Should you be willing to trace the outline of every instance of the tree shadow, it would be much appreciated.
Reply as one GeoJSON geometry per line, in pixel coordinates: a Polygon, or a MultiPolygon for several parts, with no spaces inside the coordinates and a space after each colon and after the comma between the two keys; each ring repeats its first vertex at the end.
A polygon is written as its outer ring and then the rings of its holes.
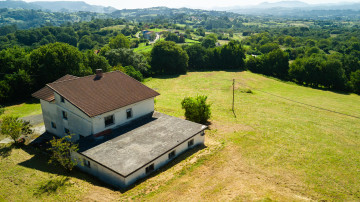
{"type": "Polygon", "coordinates": [[[39,196],[46,193],[47,195],[54,193],[59,189],[64,188],[71,185],[69,183],[70,178],[65,176],[61,176],[59,177],[42,182],[39,187],[35,190],[34,194],[35,196],[39,196]]]}
{"type": "Polygon", "coordinates": [[[232,69],[228,68],[230,69],[218,68],[202,68],[200,69],[191,69],[187,72],[209,72],[218,71],[231,72],[235,73],[239,72],[243,72],[247,70],[241,69],[232,69]]]}
{"type": "Polygon", "coordinates": [[[9,156],[10,156],[12,150],[15,146],[15,145],[11,143],[9,144],[5,144],[1,146],[0,147],[0,156],[1,158],[5,158],[9,156]]]}
{"type": "Polygon", "coordinates": [[[24,103],[29,104],[36,104],[40,103],[40,100],[35,98],[29,98],[29,97],[25,99],[22,99],[14,101],[7,102],[3,104],[6,108],[7,107],[15,105],[19,105],[24,103]]]}
{"type": "Polygon", "coordinates": [[[182,75],[187,75],[185,74],[163,74],[165,75],[160,74],[158,75],[153,75],[152,78],[161,79],[168,79],[177,78],[182,75]]]}

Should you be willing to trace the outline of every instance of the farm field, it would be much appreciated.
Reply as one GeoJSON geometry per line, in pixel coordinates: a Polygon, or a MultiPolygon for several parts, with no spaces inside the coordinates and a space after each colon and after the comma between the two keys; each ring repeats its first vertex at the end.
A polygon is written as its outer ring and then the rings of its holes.
{"type": "Polygon", "coordinates": [[[170,115],[184,118],[180,103],[185,96],[208,95],[208,100],[212,105],[212,114],[210,130],[206,131],[206,140],[205,147],[192,150],[182,155],[169,165],[127,190],[117,191],[78,171],[73,172],[70,177],[65,177],[64,172],[46,163],[46,158],[38,151],[29,147],[22,149],[5,146],[0,148],[0,192],[0,200],[42,201],[46,200],[89,201],[138,200],[161,201],[177,200],[184,201],[218,200],[222,201],[237,200],[293,201],[316,200],[355,201],[360,200],[360,118],[360,96],[353,94],[344,94],[308,88],[247,72],[217,72],[193,72],[175,77],[164,77],[147,79],[144,83],[162,94],[156,98],[156,110],[170,115]],[[235,79],[235,117],[232,111],[232,80],[235,79]],[[308,106],[311,105],[338,112],[336,113],[308,106]],[[296,102],[308,104],[304,105],[296,102]]]}

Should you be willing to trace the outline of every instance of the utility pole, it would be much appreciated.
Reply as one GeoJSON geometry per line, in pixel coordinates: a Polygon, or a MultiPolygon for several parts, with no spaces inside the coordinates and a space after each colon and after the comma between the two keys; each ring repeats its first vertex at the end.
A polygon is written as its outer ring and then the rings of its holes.
{"type": "Polygon", "coordinates": [[[234,109],[234,89],[235,83],[235,79],[233,79],[233,96],[232,109],[233,112],[236,119],[236,115],[234,109]]]}

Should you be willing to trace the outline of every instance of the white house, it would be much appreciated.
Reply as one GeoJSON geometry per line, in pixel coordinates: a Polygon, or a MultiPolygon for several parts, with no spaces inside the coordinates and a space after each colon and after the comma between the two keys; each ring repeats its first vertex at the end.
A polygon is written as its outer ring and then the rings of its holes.
{"type": "Polygon", "coordinates": [[[40,99],[46,131],[59,137],[69,134],[76,134],[73,138],[79,145],[79,151],[71,154],[73,158],[79,159],[83,162],[77,164],[79,168],[91,174],[108,183],[118,187],[125,187],[133,183],[138,179],[143,177],[162,166],[187,149],[199,144],[204,144],[204,131],[206,126],[156,112],[154,112],[154,98],[160,94],[132,78],[118,71],[104,73],[97,69],[97,75],[78,77],[67,75],[46,86],[33,94],[33,97],[40,99]]]}

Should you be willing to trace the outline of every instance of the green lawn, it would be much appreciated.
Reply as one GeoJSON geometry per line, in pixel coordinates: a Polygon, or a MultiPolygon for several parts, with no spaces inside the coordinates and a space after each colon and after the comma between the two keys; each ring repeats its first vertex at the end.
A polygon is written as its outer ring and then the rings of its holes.
{"type": "Polygon", "coordinates": [[[136,48],[134,48],[134,52],[149,52],[151,51],[153,46],[151,45],[146,46],[146,43],[140,43],[138,47],[136,48]]]}
{"type": "Polygon", "coordinates": [[[266,200],[291,201],[316,200],[345,201],[360,201],[360,120],[358,119],[303,105],[265,93],[266,92],[301,102],[355,116],[360,116],[360,96],[352,94],[344,94],[308,88],[247,72],[193,72],[176,77],[166,77],[147,79],[144,84],[158,91],[161,95],[156,98],[156,110],[173,116],[184,117],[180,103],[183,97],[203,94],[208,96],[212,111],[210,130],[206,132],[206,147],[192,154],[186,155],[125,192],[121,192],[110,189],[87,175],[77,172],[67,179],[57,168],[46,165],[46,159],[35,150],[13,148],[10,153],[6,147],[0,148],[0,187],[0,200],[12,201],[16,200],[25,201],[64,200],[68,201],[107,200],[190,201],[212,200],[227,201],[233,200],[256,201],[266,200]],[[235,106],[236,118],[231,110],[232,102],[232,79],[235,79],[235,106]],[[250,88],[253,93],[246,93],[250,88]]]}
{"type": "Polygon", "coordinates": [[[39,100],[38,100],[33,99],[28,102],[18,104],[5,107],[5,111],[3,115],[0,116],[0,120],[4,115],[12,115],[22,117],[39,114],[41,114],[41,108],[39,100]]]}
{"type": "Polygon", "coordinates": [[[157,99],[157,110],[176,116],[182,116],[184,112],[180,108],[180,102],[183,97],[201,94],[207,94],[212,105],[212,121],[217,122],[225,127],[234,128],[221,135],[222,140],[231,144],[237,145],[239,155],[245,157],[247,163],[255,165],[259,169],[266,171],[269,175],[280,179],[285,176],[298,180],[304,186],[302,191],[317,199],[360,200],[360,120],[345,116],[305,106],[255,90],[258,89],[298,101],[355,116],[360,116],[360,96],[352,94],[348,95],[308,88],[282,82],[247,72],[236,73],[224,72],[206,72],[204,73],[192,73],[188,75],[170,79],[154,79],[146,83],[151,87],[156,88],[161,95],[157,99]],[[232,97],[231,86],[233,77],[236,79],[235,108],[237,119],[233,115],[231,109],[232,97]],[[250,86],[254,93],[252,94],[241,92],[250,86]]]}

